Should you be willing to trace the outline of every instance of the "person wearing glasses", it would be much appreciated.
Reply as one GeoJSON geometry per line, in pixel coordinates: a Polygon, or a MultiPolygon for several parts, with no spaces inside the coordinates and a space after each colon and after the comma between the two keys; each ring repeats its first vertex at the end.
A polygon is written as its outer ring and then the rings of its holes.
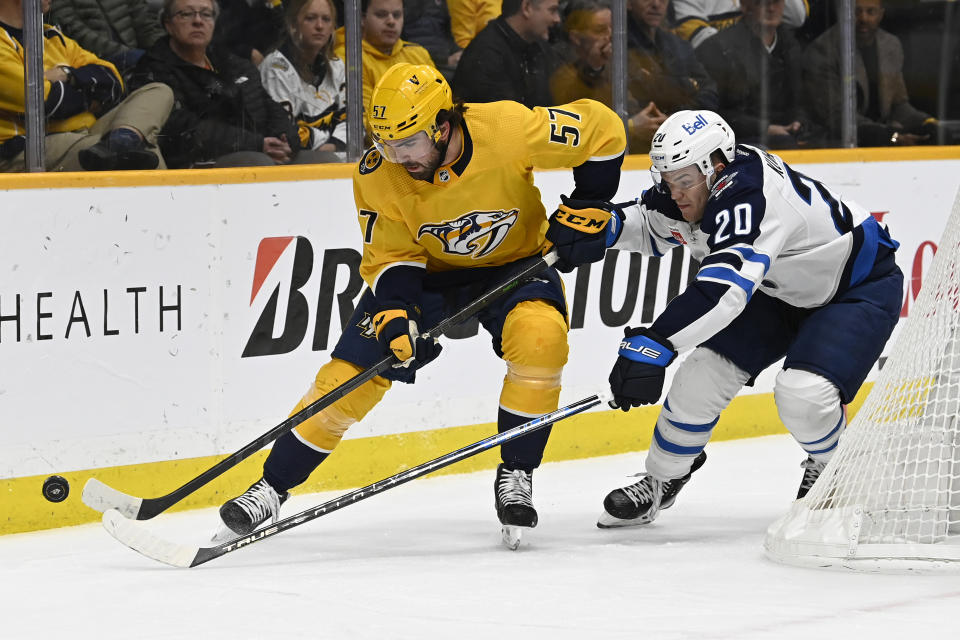
{"type": "Polygon", "coordinates": [[[161,21],[168,35],[160,40],[143,56],[135,69],[131,83],[135,86],[152,82],[161,82],[172,88],[175,96],[175,106],[159,137],[159,143],[170,168],[257,166],[313,162],[309,152],[302,152],[296,123],[286,109],[271,98],[262,85],[258,69],[249,61],[210,45],[220,8],[214,0],[165,0],[161,12],[161,21]]]}

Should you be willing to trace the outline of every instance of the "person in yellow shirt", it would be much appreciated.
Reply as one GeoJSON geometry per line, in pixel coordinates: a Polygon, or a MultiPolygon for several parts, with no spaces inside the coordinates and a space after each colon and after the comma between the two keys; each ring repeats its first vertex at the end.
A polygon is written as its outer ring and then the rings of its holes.
{"type": "MultiPolygon", "coordinates": [[[[367,382],[278,439],[264,465],[263,477],[242,495],[226,502],[219,510],[223,523],[215,539],[248,534],[269,519],[276,519],[290,489],[304,482],[338,444],[345,431],[379,403],[394,381],[414,383],[416,371],[439,355],[439,343],[420,337],[420,331],[437,324],[553,245],[562,270],[599,258],[619,235],[621,219],[606,201],[617,193],[626,139],[620,117],[599,102],[582,100],[558,106],[529,109],[518,102],[454,104],[449,84],[434,67],[399,63],[386,72],[372,93],[371,120],[375,146],[366,152],[354,170],[353,185],[363,248],[360,272],[368,286],[331,355],[294,411],[300,410],[388,355],[396,357],[395,367],[367,382]],[[549,221],[533,178],[533,168],[573,168],[575,189],[549,221]]],[[[506,373],[496,406],[500,433],[557,408],[562,369],[567,360],[567,308],[559,273],[552,267],[515,288],[478,313],[479,322],[490,335],[495,353],[504,361],[506,373]]],[[[532,501],[532,474],[541,461],[550,431],[546,428],[503,444],[495,484],[496,510],[507,546],[516,549],[523,531],[538,524],[532,501]]]]}
{"type": "Polygon", "coordinates": [[[446,0],[451,20],[451,31],[455,42],[461,49],[465,48],[480,31],[486,26],[488,22],[501,14],[502,0],[446,0]]]}
{"type": "MultiPolygon", "coordinates": [[[[402,0],[361,0],[362,20],[362,69],[365,122],[370,118],[368,114],[371,95],[374,87],[387,70],[395,64],[402,62],[434,66],[433,62],[425,47],[400,39],[404,17],[402,0]]],[[[335,55],[341,59],[346,60],[344,30],[341,26],[337,31],[337,37],[334,50],[335,55]]]]}
{"type": "MultiPolygon", "coordinates": [[[[174,99],[172,90],[155,82],[127,95],[119,72],[113,64],[96,56],[65,35],[56,27],[44,24],[42,28],[44,77],[42,110],[46,121],[46,135],[44,139],[45,170],[63,171],[166,168],[156,145],[158,133],[170,114],[174,99]]],[[[25,171],[26,126],[25,57],[23,26],[23,6],[21,0],[0,0],[0,173],[25,171]]],[[[41,8],[45,14],[49,9],[49,0],[43,0],[41,8]]]]}

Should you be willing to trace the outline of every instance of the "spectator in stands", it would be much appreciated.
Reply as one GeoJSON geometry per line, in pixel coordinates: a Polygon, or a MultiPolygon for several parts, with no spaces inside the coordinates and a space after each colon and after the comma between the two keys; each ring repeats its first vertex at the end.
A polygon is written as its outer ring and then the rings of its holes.
{"type": "Polygon", "coordinates": [[[123,75],[133,68],[146,49],[153,45],[165,33],[154,12],[145,0],[52,0],[50,18],[65,34],[78,42],[81,47],[114,64],[123,75]]]}
{"type": "MultiPolygon", "coordinates": [[[[857,143],[861,146],[910,145],[936,141],[938,123],[932,116],[917,109],[910,104],[903,75],[903,50],[899,38],[879,27],[884,15],[882,0],[855,0],[855,72],[857,96],[857,143]]],[[[804,67],[804,86],[811,100],[813,113],[827,125],[831,141],[836,144],[841,140],[840,123],[841,105],[840,30],[835,25],[808,46],[804,67]]]]}
{"type": "Polygon", "coordinates": [[[309,153],[301,153],[297,126],[287,111],[270,97],[263,87],[256,67],[250,61],[210,46],[219,8],[213,0],[164,0],[161,18],[168,35],[157,42],[141,59],[134,72],[132,83],[163,82],[172,88],[176,99],[175,107],[161,133],[159,143],[170,167],[179,168],[206,166],[261,166],[291,163],[308,163],[312,161],[309,153]]]}
{"type": "Polygon", "coordinates": [[[407,0],[404,4],[404,23],[402,38],[420,45],[427,49],[437,69],[450,81],[462,54],[462,48],[457,45],[452,36],[450,16],[445,0],[407,0]]]}
{"type": "MultiPolygon", "coordinates": [[[[696,49],[706,40],[718,32],[739,22],[743,16],[741,0],[673,0],[676,26],[674,32],[691,43],[696,49]]],[[[795,29],[803,25],[809,14],[809,0],[785,0],[783,14],[783,26],[795,29]]]]}
{"type": "Polygon", "coordinates": [[[213,42],[216,48],[248,60],[258,67],[262,63],[264,54],[276,48],[284,37],[284,11],[281,0],[217,0],[219,4],[217,23],[213,42]]]}
{"type": "MultiPolygon", "coordinates": [[[[429,53],[424,47],[404,40],[400,38],[404,25],[404,9],[402,0],[361,0],[362,22],[362,42],[361,47],[363,87],[365,114],[369,111],[369,101],[374,87],[382,75],[393,65],[402,62],[434,66],[429,53]]],[[[335,52],[338,57],[346,60],[343,28],[337,30],[335,52]]]]}
{"type": "Polygon", "coordinates": [[[608,0],[570,0],[563,8],[563,29],[567,40],[555,44],[554,49],[560,59],[565,60],[551,76],[551,92],[557,103],[565,103],[584,97],[600,101],[610,106],[612,96],[610,61],[612,53],[612,14],[608,0]]]}
{"type": "Polygon", "coordinates": [[[691,45],[663,27],[670,0],[628,0],[627,32],[628,54],[628,71],[631,90],[642,104],[653,104],[662,117],[648,119],[644,124],[644,145],[635,147],[631,145],[631,153],[647,152],[654,132],[668,115],[681,110],[716,110],[718,106],[717,86],[697,58],[691,45]]]}
{"type": "MultiPolygon", "coordinates": [[[[164,164],[156,149],[157,134],[167,118],[173,105],[173,97],[169,88],[158,84],[150,84],[124,98],[123,83],[114,65],[99,58],[53,27],[43,25],[44,69],[43,105],[47,134],[44,141],[45,167],[48,171],[106,170],[119,169],[153,169],[164,164]]],[[[23,31],[23,9],[21,0],[0,0],[0,172],[25,170],[25,55],[23,31]]],[[[43,11],[49,10],[49,0],[42,0],[43,11]]]]}
{"type": "Polygon", "coordinates": [[[456,72],[452,88],[455,96],[467,102],[488,102],[511,99],[530,108],[555,104],[550,90],[550,78],[555,66],[553,54],[547,44],[550,28],[560,23],[558,0],[503,0],[501,16],[489,22],[464,51],[456,72]]]}
{"type": "Polygon", "coordinates": [[[719,90],[720,113],[734,128],[743,142],[764,145],[774,149],[784,149],[816,145],[822,141],[822,128],[815,126],[805,110],[801,76],[802,63],[800,48],[790,31],[782,25],[784,0],[741,0],[743,19],[712,37],[696,49],[696,53],[709,74],[717,83],[719,90]]]}
{"type": "MultiPolygon", "coordinates": [[[[612,51],[612,14],[607,0],[571,0],[564,8],[564,25],[572,53],[572,61],[561,64],[551,77],[551,90],[556,104],[568,103],[581,98],[590,98],[612,106],[612,78],[610,62],[612,51]]],[[[628,87],[627,106],[630,151],[635,153],[637,149],[649,148],[652,135],[666,117],[653,103],[648,103],[643,109],[628,87]]]]}
{"type": "Polygon", "coordinates": [[[452,36],[455,42],[461,49],[465,49],[477,34],[486,27],[489,22],[501,14],[501,0],[446,0],[450,16],[452,36]]]}
{"type": "Polygon", "coordinates": [[[346,143],[346,87],[344,62],[333,55],[333,36],[336,26],[336,13],[332,0],[287,0],[284,11],[289,36],[280,48],[268,54],[259,68],[264,87],[274,100],[284,106],[297,122],[301,148],[314,150],[333,162],[342,160],[334,151],[344,152],[346,143]]]}

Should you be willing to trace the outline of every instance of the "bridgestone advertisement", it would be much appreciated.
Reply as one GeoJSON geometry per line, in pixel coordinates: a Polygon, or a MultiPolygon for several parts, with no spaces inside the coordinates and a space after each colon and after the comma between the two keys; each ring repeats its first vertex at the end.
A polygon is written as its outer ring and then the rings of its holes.
{"type": "MultiPolygon", "coordinates": [[[[0,313],[0,478],[227,453],[279,423],[297,402],[332,349],[364,286],[358,274],[362,240],[349,179],[272,183],[8,190],[4,192],[0,313]]],[[[648,323],[696,272],[697,265],[681,250],[660,259],[609,251],[605,261],[564,276],[570,311],[570,361],[564,373],[561,405],[603,389],[624,326],[648,323]]],[[[905,274],[904,315],[919,290],[960,184],[960,160],[795,165],[863,205],[887,225],[901,245],[897,259],[905,274]]],[[[385,400],[347,438],[493,422],[505,366],[492,351],[487,334],[473,321],[446,338],[442,357],[419,373],[416,386],[395,384],[385,400]]],[[[545,205],[550,209],[573,185],[568,170],[537,174],[545,205]]],[[[625,171],[617,200],[634,199],[652,183],[646,171],[625,171]]],[[[774,376],[765,374],[747,393],[770,392],[774,376]]]]}

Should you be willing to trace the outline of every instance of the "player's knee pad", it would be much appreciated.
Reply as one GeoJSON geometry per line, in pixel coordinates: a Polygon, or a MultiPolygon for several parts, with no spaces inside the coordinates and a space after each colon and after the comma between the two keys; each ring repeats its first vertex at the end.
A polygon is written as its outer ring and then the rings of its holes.
{"type": "Polygon", "coordinates": [[[780,418],[788,430],[807,452],[815,459],[825,462],[831,457],[845,424],[845,419],[839,392],[835,385],[821,375],[800,369],[784,369],[777,375],[774,391],[775,400],[780,418]]]}
{"type": "MultiPolygon", "coordinates": [[[[320,451],[332,451],[337,445],[345,432],[351,425],[360,420],[380,401],[391,385],[390,381],[378,376],[354,390],[299,425],[294,430],[294,435],[310,447],[320,451]]],[[[319,370],[313,384],[294,409],[291,415],[302,409],[363,371],[361,367],[339,359],[332,359],[319,370]]]]}
{"type": "Polygon", "coordinates": [[[501,338],[503,357],[508,367],[500,400],[501,407],[517,415],[534,416],[554,410],[558,407],[562,369],[568,358],[567,329],[566,320],[552,304],[539,300],[521,302],[506,316],[501,338]]]}
{"type": "Polygon", "coordinates": [[[750,374],[740,369],[728,359],[705,347],[701,347],[692,352],[681,364],[677,370],[658,418],[646,464],[647,471],[659,479],[669,479],[680,478],[688,473],[693,460],[703,449],[709,440],[722,410],[726,407],[750,378],[750,374]]]}
{"type": "Polygon", "coordinates": [[[750,374],[738,367],[727,358],[706,347],[701,347],[694,350],[679,366],[674,376],[665,401],[672,415],[676,419],[691,423],[701,423],[715,419],[728,405],[750,378],[750,374]]]}

